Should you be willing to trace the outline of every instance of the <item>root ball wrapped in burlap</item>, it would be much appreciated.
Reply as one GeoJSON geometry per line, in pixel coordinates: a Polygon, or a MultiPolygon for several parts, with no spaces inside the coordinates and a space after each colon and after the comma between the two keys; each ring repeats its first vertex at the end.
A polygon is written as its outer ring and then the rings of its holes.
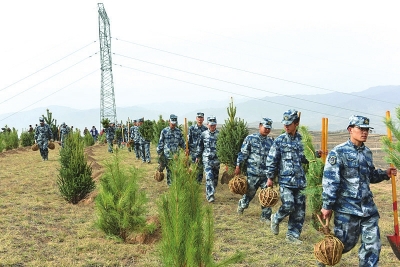
{"type": "Polygon", "coordinates": [[[52,150],[55,149],[55,145],[54,142],[49,142],[48,144],[48,148],[52,150]]]}
{"type": "Polygon", "coordinates": [[[321,219],[319,215],[317,215],[320,221],[323,226],[322,230],[325,235],[324,239],[314,245],[314,254],[317,260],[322,263],[331,266],[336,265],[340,261],[342,254],[344,246],[342,242],[330,232],[329,226],[329,222],[330,221],[326,220],[326,224],[323,224],[321,219]]]}
{"type": "Polygon", "coordinates": [[[127,147],[130,148],[128,147],[133,147],[134,145],[134,141],[133,140],[129,140],[131,141],[127,142],[127,147]]]}
{"type": "Polygon", "coordinates": [[[247,193],[247,190],[248,186],[246,177],[242,175],[236,175],[230,180],[228,185],[231,192],[233,193],[242,195],[247,193]]]}
{"type": "Polygon", "coordinates": [[[220,183],[223,184],[229,184],[229,181],[233,178],[234,174],[231,175],[227,172],[229,171],[224,171],[221,178],[220,183]]]}
{"type": "Polygon", "coordinates": [[[262,189],[259,194],[259,200],[262,207],[273,207],[278,201],[278,192],[271,187],[267,187],[267,188],[262,189]]]}
{"type": "Polygon", "coordinates": [[[35,143],[35,144],[31,146],[31,148],[33,151],[37,151],[39,148],[38,144],[35,143]]]}
{"type": "Polygon", "coordinates": [[[164,178],[164,173],[157,170],[155,173],[154,179],[159,182],[161,182],[164,178]]]}

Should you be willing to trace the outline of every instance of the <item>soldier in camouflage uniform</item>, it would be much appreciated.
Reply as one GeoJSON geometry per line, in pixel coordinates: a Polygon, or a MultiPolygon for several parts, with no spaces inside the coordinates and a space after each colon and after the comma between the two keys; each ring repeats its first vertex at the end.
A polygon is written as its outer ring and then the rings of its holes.
{"type": "MultiPolygon", "coordinates": [[[[196,156],[197,144],[200,137],[201,133],[207,130],[208,129],[204,124],[203,126],[204,117],[204,113],[200,112],[198,112],[196,118],[196,124],[189,127],[188,132],[188,140],[189,152],[192,162],[196,162],[196,156]]],[[[204,167],[201,159],[198,163],[198,169],[197,180],[200,184],[201,183],[203,178],[203,169],[204,167]]]]}
{"type": "MultiPolygon", "coordinates": [[[[358,242],[361,234],[361,246],[358,252],[359,260],[359,266],[367,267],[378,266],[379,257],[381,248],[380,233],[378,223],[380,217],[376,206],[373,199],[373,195],[370,189],[370,183],[378,183],[384,180],[389,180],[391,175],[397,175],[397,170],[394,168],[388,168],[387,170],[375,169],[373,162],[373,158],[372,153],[369,148],[364,145],[367,139],[370,130],[369,119],[362,116],[355,115],[349,118],[349,123],[347,129],[350,135],[349,140],[335,147],[328,155],[324,170],[322,183],[323,189],[322,197],[323,203],[321,211],[324,219],[329,218],[334,210],[334,233],[337,238],[341,240],[344,245],[343,253],[350,251],[358,242]]],[[[322,263],[318,266],[324,266],[322,263]]]]}
{"type": "Polygon", "coordinates": [[[284,126],[285,133],[278,136],[274,141],[270,149],[266,162],[266,168],[267,186],[272,186],[275,173],[278,173],[278,178],[280,197],[282,204],[276,213],[271,215],[271,229],[274,235],[279,235],[279,224],[285,217],[289,216],[288,225],[288,229],[286,235],[286,241],[297,245],[303,243],[299,239],[305,218],[305,196],[301,191],[305,189],[306,185],[305,173],[301,163],[309,163],[304,155],[304,150],[301,140],[301,136],[297,131],[297,127],[300,119],[296,110],[289,110],[284,113],[282,122],[284,126]]]}
{"type": "MultiPolygon", "coordinates": [[[[151,162],[150,148],[150,144],[151,140],[146,140],[144,136],[143,137],[141,133],[140,132],[138,127],[139,140],[141,151],[141,155],[142,163],[146,163],[150,164],[151,162]]],[[[141,119],[140,125],[139,127],[144,124],[144,119],[141,119]]]]}
{"type": "Polygon", "coordinates": [[[171,178],[171,173],[169,165],[171,160],[173,159],[173,155],[178,152],[179,148],[185,149],[185,141],[183,135],[181,131],[177,126],[177,116],[171,113],[169,122],[169,126],[164,128],[161,132],[159,141],[156,150],[159,157],[159,164],[158,169],[161,173],[166,167],[167,171],[167,185],[170,186],[172,181],[171,178]]]}
{"type": "Polygon", "coordinates": [[[108,145],[108,152],[113,153],[113,144],[115,137],[115,128],[114,123],[110,123],[109,127],[105,128],[104,131],[106,134],[106,138],[108,145]]]}
{"type": "MultiPolygon", "coordinates": [[[[266,187],[267,179],[265,175],[266,165],[265,167],[266,158],[274,140],[273,138],[268,136],[272,128],[272,120],[268,118],[263,118],[259,125],[259,132],[247,136],[244,140],[237,158],[237,162],[235,172],[235,176],[240,174],[240,163],[246,163],[246,165],[248,188],[247,193],[243,195],[242,199],[239,199],[237,211],[238,214],[243,214],[244,209],[248,208],[250,202],[254,197],[259,187],[264,188],[266,187]]],[[[268,225],[269,225],[272,211],[270,207],[261,207],[261,213],[260,220],[268,225]]]]}
{"type": "Polygon", "coordinates": [[[53,138],[52,133],[52,132],[48,124],[45,124],[44,119],[45,118],[41,117],[39,119],[40,124],[35,128],[35,136],[34,134],[35,143],[39,146],[40,154],[44,162],[48,160],[48,145],[49,139],[51,142],[53,138]]]}
{"type": "Polygon", "coordinates": [[[137,126],[134,129],[134,144],[136,157],[137,159],[141,159],[142,155],[141,157],[142,153],[140,143],[140,134],[138,128],[141,124],[142,122],[143,124],[143,119],[138,119],[135,126],[137,126]]]}
{"type": "Polygon", "coordinates": [[[216,128],[217,124],[216,116],[209,116],[207,119],[208,130],[204,131],[201,135],[199,139],[196,154],[196,162],[198,162],[202,159],[204,166],[204,171],[206,175],[206,197],[207,201],[211,203],[215,201],[215,189],[217,186],[220,166],[220,162],[217,155],[216,150],[217,140],[219,132],[216,128]]]}
{"type": "MultiPolygon", "coordinates": [[[[137,124],[137,120],[135,119],[134,118],[133,123],[129,130],[130,136],[130,140],[134,141],[135,133],[135,128],[137,127],[136,124],[137,124]]],[[[136,150],[134,142],[132,147],[129,147],[129,152],[133,150],[135,153],[136,156],[136,150]]]]}
{"type": "Polygon", "coordinates": [[[59,132],[60,130],[60,139],[62,148],[64,148],[65,141],[67,136],[70,132],[71,129],[64,123],[66,122],[63,122],[60,127],[59,132]]]}

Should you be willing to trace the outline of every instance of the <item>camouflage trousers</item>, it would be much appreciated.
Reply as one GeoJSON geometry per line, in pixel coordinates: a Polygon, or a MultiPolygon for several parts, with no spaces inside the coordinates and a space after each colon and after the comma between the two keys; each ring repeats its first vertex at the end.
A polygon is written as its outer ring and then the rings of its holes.
{"type": "Polygon", "coordinates": [[[145,142],[141,144],[140,143],[142,153],[141,154],[141,158],[143,162],[148,162],[149,164],[151,160],[150,153],[150,142],[146,142],[148,141],[145,142]]]}
{"type": "Polygon", "coordinates": [[[289,216],[288,225],[288,229],[286,235],[294,237],[298,239],[302,231],[303,224],[305,219],[305,196],[300,192],[304,189],[290,188],[281,186],[279,189],[280,191],[280,197],[282,204],[276,213],[274,217],[275,221],[274,223],[280,223],[285,217],[289,216]]]}
{"type": "Polygon", "coordinates": [[[113,153],[113,139],[107,139],[108,148],[108,152],[113,153]]]}
{"type": "Polygon", "coordinates": [[[140,159],[141,157],[141,148],[139,143],[137,142],[135,142],[134,145],[134,151],[137,159],[140,159]]]}
{"type": "MultiPolygon", "coordinates": [[[[242,199],[239,200],[238,205],[240,208],[244,209],[248,208],[249,204],[256,194],[256,193],[259,187],[264,188],[266,187],[267,178],[265,176],[261,177],[260,176],[248,175],[247,178],[248,185],[248,189],[247,193],[243,195],[242,199]]],[[[261,210],[261,214],[260,218],[262,219],[266,219],[270,220],[272,211],[273,210],[269,207],[262,207],[260,204],[261,210]]]]}
{"type": "Polygon", "coordinates": [[[40,154],[43,160],[48,160],[48,140],[37,140],[37,143],[39,148],[40,154]]]}
{"type": "Polygon", "coordinates": [[[159,154],[158,164],[159,162],[158,168],[157,168],[159,172],[163,172],[165,168],[167,172],[167,185],[170,186],[172,182],[171,177],[171,171],[169,167],[169,164],[172,159],[168,159],[163,155],[165,154],[161,154],[160,156],[159,154]]]}
{"type": "MultiPolygon", "coordinates": [[[[197,168],[198,174],[197,172],[196,180],[200,183],[202,182],[203,178],[203,174],[204,166],[202,160],[200,159],[198,163],[197,168]]],[[[190,154],[190,156],[193,164],[194,162],[195,164],[196,159],[195,154],[190,154]]]]}
{"type": "Polygon", "coordinates": [[[380,232],[378,224],[379,220],[379,215],[377,212],[375,215],[367,217],[360,217],[353,215],[338,212],[334,212],[334,233],[337,238],[341,240],[344,245],[343,253],[350,251],[358,242],[360,235],[361,237],[361,245],[358,251],[359,262],[359,266],[366,267],[378,266],[379,258],[381,249],[380,232]]]}
{"type": "Polygon", "coordinates": [[[214,197],[216,186],[217,188],[219,174],[220,164],[219,160],[210,160],[204,161],[204,169],[206,181],[206,198],[208,201],[212,197],[214,197]]]}

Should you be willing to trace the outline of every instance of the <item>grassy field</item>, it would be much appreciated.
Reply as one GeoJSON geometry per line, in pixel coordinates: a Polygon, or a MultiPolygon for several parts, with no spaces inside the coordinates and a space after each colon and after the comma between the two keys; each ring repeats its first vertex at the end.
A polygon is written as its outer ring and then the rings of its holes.
{"type": "MultiPolygon", "coordinates": [[[[95,192],[77,205],[68,204],[61,197],[56,183],[59,165],[58,147],[49,153],[49,161],[43,163],[38,152],[33,152],[27,147],[0,153],[0,266],[83,266],[87,267],[102,266],[161,266],[158,244],[160,237],[160,230],[144,240],[133,235],[126,244],[107,237],[93,225],[96,219],[94,204],[95,192]]],[[[217,262],[230,256],[236,251],[242,251],[246,256],[242,262],[232,265],[236,267],[261,266],[315,266],[315,259],[313,253],[314,244],[322,239],[323,235],[312,228],[309,223],[311,216],[308,212],[301,237],[304,243],[300,246],[289,245],[284,242],[287,220],[280,225],[280,234],[274,237],[270,229],[259,221],[260,207],[257,197],[252,201],[242,217],[236,214],[237,202],[241,196],[232,194],[226,184],[218,184],[215,203],[210,204],[204,199],[204,205],[212,205],[215,223],[215,239],[213,257],[217,262]]],[[[391,182],[386,181],[372,187],[381,217],[380,223],[381,229],[382,248],[380,266],[398,266],[399,262],[393,252],[385,236],[394,234],[391,191],[391,182]]],[[[145,191],[149,199],[148,208],[148,219],[157,217],[157,200],[167,189],[165,180],[159,183],[152,179],[157,166],[154,147],[152,144],[152,164],[145,164],[135,158],[133,153],[123,149],[119,153],[125,166],[134,166],[142,169],[144,174],[141,180],[141,189],[145,191]]],[[[112,156],[107,150],[107,146],[98,144],[86,149],[87,157],[93,168],[93,178],[97,181],[104,170],[103,166],[112,156]]],[[[367,144],[373,151],[376,167],[386,167],[378,136],[370,135],[367,144]]],[[[351,252],[344,254],[340,263],[335,266],[358,267],[357,246],[351,252]]],[[[348,139],[347,133],[329,133],[329,148],[348,139]]],[[[315,138],[315,147],[319,149],[319,137],[317,132],[315,138]]],[[[272,209],[276,211],[280,203],[272,209]]]]}

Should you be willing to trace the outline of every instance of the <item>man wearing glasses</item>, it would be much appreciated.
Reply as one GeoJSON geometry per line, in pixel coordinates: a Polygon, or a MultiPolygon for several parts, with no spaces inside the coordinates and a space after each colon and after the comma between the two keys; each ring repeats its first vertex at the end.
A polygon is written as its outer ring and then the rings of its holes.
{"type": "MultiPolygon", "coordinates": [[[[321,211],[324,219],[329,218],[334,210],[334,233],[337,238],[341,240],[344,245],[343,253],[350,251],[358,242],[361,234],[361,246],[358,252],[359,260],[359,266],[378,266],[380,252],[381,248],[380,233],[378,223],[379,219],[379,215],[377,207],[374,202],[372,193],[370,189],[370,183],[378,183],[384,180],[389,180],[392,175],[397,175],[397,170],[391,167],[386,170],[379,169],[375,169],[371,150],[364,145],[370,131],[369,119],[363,116],[354,115],[349,118],[348,130],[350,137],[346,142],[339,145],[332,149],[328,156],[325,164],[322,183],[323,189],[322,197],[323,203],[321,211]]],[[[318,266],[324,266],[322,263],[318,266]]]]}

